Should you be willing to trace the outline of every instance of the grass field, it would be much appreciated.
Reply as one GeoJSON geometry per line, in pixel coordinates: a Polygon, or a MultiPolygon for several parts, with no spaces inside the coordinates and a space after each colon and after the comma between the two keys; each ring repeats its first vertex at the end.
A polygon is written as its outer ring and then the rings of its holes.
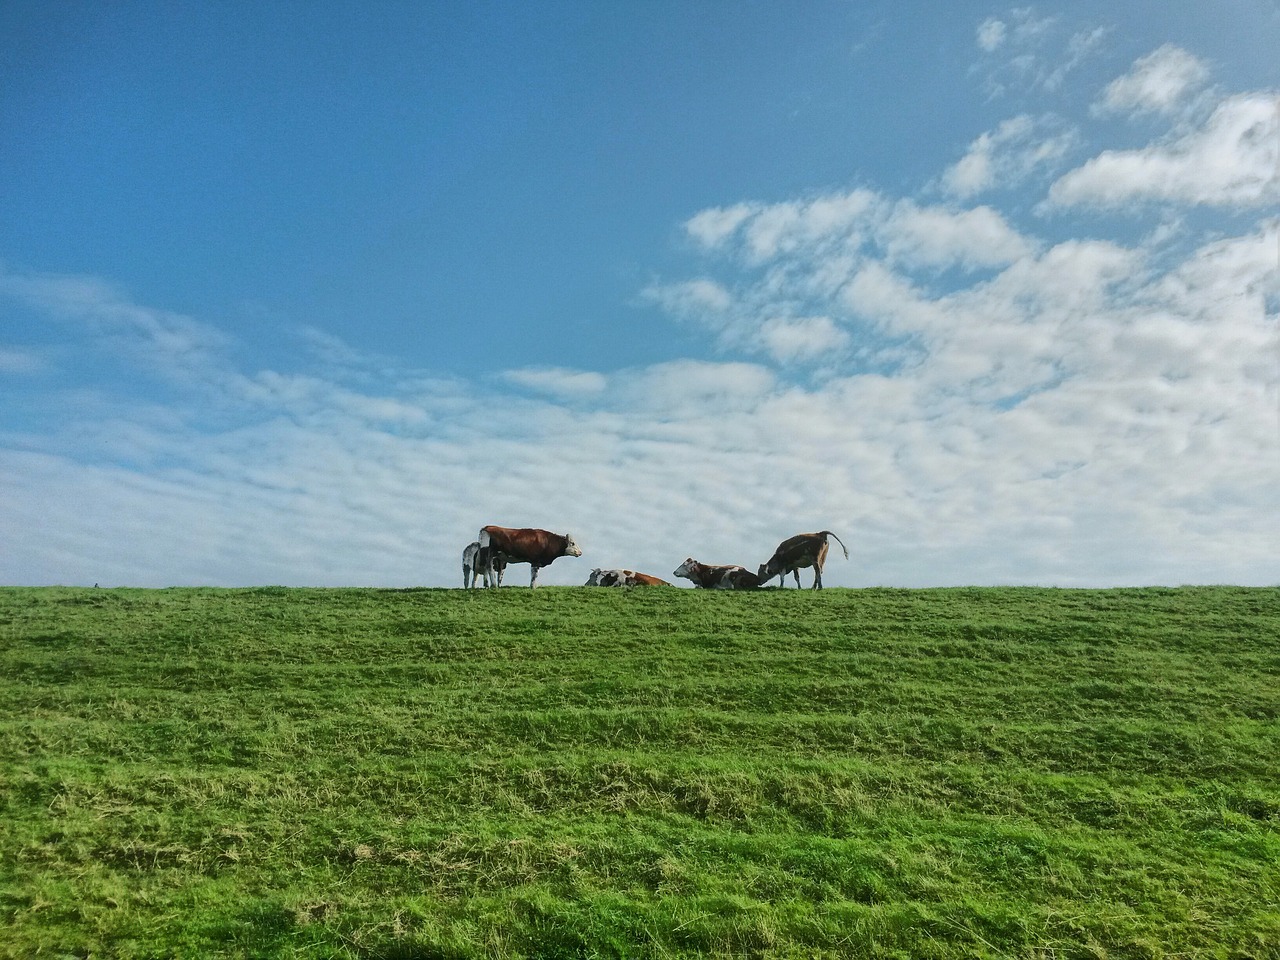
{"type": "Polygon", "coordinates": [[[500,592],[262,589],[160,590],[0,589],[0,957],[777,957],[1280,958],[1280,589],[1068,591],[1019,589],[717,593],[676,590],[507,589],[500,592]]]}

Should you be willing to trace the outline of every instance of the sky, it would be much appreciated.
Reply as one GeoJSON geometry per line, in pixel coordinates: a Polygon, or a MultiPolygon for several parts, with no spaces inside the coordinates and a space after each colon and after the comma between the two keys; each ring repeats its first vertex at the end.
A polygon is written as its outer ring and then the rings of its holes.
{"type": "Polygon", "coordinates": [[[757,567],[791,534],[828,529],[840,536],[823,576],[827,586],[1280,584],[1280,4],[1272,0],[1043,4],[710,0],[221,4],[10,0],[0,6],[0,585],[461,587],[461,551],[487,523],[572,533],[584,553],[542,570],[538,584],[584,584],[593,567],[626,567],[666,577],[684,558],[757,567]]]}

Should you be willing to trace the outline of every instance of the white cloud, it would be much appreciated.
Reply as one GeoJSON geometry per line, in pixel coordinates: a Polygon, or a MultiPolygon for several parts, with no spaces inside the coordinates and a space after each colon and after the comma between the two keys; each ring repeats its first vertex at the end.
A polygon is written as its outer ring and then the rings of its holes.
{"type": "Polygon", "coordinates": [[[706,247],[716,247],[736,231],[741,224],[754,213],[754,209],[748,204],[738,204],[727,208],[712,208],[702,211],[690,219],[685,226],[689,235],[706,247]]]}
{"type": "Polygon", "coordinates": [[[846,350],[850,342],[849,335],[841,329],[828,317],[809,317],[805,318],[775,318],[765,322],[760,329],[760,337],[769,354],[776,360],[782,363],[829,361],[846,350]]]}
{"type": "Polygon", "coordinates": [[[775,388],[776,378],[769,370],[758,365],[738,362],[718,363],[681,359],[619,374],[615,398],[623,405],[644,410],[672,411],[680,408],[695,416],[720,416],[729,411],[739,412],[751,408],[775,388]]]}
{"type": "Polygon", "coordinates": [[[1034,8],[1030,6],[1011,9],[1008,19],[1012,42],[1023,47],[1034,45],[1042,40],[1058,22],[1056,18],[1038,16],[1034,8]]]}
{"type": "Polygon", "coordinates": [[[1171,114],[1184,104],[1188,96],[1203,87],[1209,76],[1208,66],[1203,61],[1183,49],[1171,44],[1167,44],[1135,62],[1130,72],[1112,81],[1103,92],[1102,98],[1096,109],[1105,112],[1155,112],[1171,114]]]}
{"type": "Polygon", "coordinates": [[[666,311],[682,318],[698,320],[713,327],[720,327],[723,323],[723,316],[733,305],[733,296],[725,287],[710,278],[700,278],[677,283],[650,285],[644,292],[645,298],[657,303],[666,311]]]}
{"type": "Polygon", "coordinates": [[[1062,177],[1051,186],[1048,198],[1049,207],[1091,206],[1110,207],[1146,202],[1233,207],[1244,207],[1270,204],[1280,200],[1280,101],[1275,94],[1254,93],[1231,96],[1221,101],[1203,125],[1166,142],[1140,149],[1105,151],[1062,177]]]}
{"type": "Polygon", "coordinates": [[[720,283],[705,278],[650,287],[648,297],[674,316],[695,322],[715,333],[721,349],[763,356],[783,364],[828,369],[834,359],[848,357],[854,340],[842,324],[850,315],[875,318],[877,300],[867,287],[875,273],[867,267],[883,260],[886,270],[923,271],[932,276],[954,267],[964,271],[1002,267],[1032,253],[1036,244],[1013,229],[998,211],[986,206],[959,210],[937,206],[922,206],[908,199],[892,202],[871,190],[860,189],[814,197],[801,202],[738,205],[751,213],[735,220],[733,232],[722,234],[716,253],[741,268],[760,273],[754,282],[739,284],[732,296],[720,283]],[[811,313],[805,306],[816,303],[822,309],[811,313]]]}
{"type": "MultiPolygon", "coordinates": [[[[714,562],[760,563],[784,536],[814,527],[834,528],[851,547],[853,562],[832,561],[825,577],[831,585],[1032,582],[1066,585],[1204,581],[1264,583],[1280,579],[1273,546],[1280,531],[1280,472],[1273,455],[1280,376],[1275,369],[1275,224],[1244,235],[1205,243],[1171,269],[1156,272],[1140,251],[1098,241],[1061,243],[1027,255],[992,277],[940,296],[914,285],[877,260],[864,262],[853,287],[923,346],[912,363],[887,374],[843,373],[808,388],[786,383],[764,365],[687,360],[618,372],[585,409],[462,382],[425,387],[413,371],[394,372],[378,394],[318,376],[237,373],[222,396],[251,384],[253,406],[214,428],[199,400],[176,417],[139,417],[119,433],[121,444],[149,452],[143,464],[109,463],[54,435],[40,448],[0,444],[7,494],[0,504],[0,579],[6,582],[408,584],[454,585],[461,548],[485,522],[531,524],[576,534],[586,551],[583,561],[559,560],[540,577],[548,584],[582,584],[591,565],[622,565],[664,574],[689,553],[714,562]]],[[[815,314],[778,323],[779,337],[843,330],[815,314]]],[[[88,408],[63,429],[80,434],[102,425],[88,408]]],[[[552,380],[590,371],[551,371],[552,380]]]]}
{"type": "Polygon", "coordinates": [[[1053,117],[1034,118],[1028,115],[1020,115],[1002,122],[996,130],[984,133],[970,144],[963,158],[944,172],[941,179],[942,188],[951,195],[964,199],[997,187],[1005,189],[1019,185],[1038,169],[1055,165],[1077,144],[1078,137],[1075,131],[1064,128],[1062,122],[1053,117]]]}
{"type": "Polygon", "coordinates": [[[900,261],[910,267],[940,267],[959,266],[967,269],[1005,265],[1026,256],[1033,247],[1028,240],[1012,228],[998,212],[986,206],[960,211],[936,207],[921,207],[910,201],[900,201],[880,228],[879,238],[890,259],[900,261]]]}
{"type": "Polygon", "coordinates": [[[1008,28],[1004,22],[993,17],[982,22],[977,29],[977,42],[981,49],[989,53],[993,52],[1002,45],[1005,40],[1008,28]]]}
{"type": "Polygon", "coordinates": [[[506,371],[502,376],[509,383],[554,396],[570,398],[591,396],[603,392],[609,383],[603,374],[592,371],[571,370],[562,368],[524,368],[517,370],[506,371]]]}
{"type": "Polygon", "coordinates": [[[723,248],[732,246],[730,241],[738,239],[750,260],[758,264],[797,250],[828,246],[833,243],[856,244],[860,242],[859,227],[869,222],[875,215],[880,199],[873,191],[859,188],[844,193],[828,194],[810,200],[772,204],[739,204],[729,208],[713,208],[699,212],[685,224],[686,230],[709,247],[723,248]]]}
{"type": "Polygon", "coordinates": [[[880,261],[870,261],[863,266],[841,293],[842,306],[856,314],[879,323],[895,334],[912,333],[935,325],[937,313],[925,294],[914,286],[908,279],[896,273],[880,261]]]}

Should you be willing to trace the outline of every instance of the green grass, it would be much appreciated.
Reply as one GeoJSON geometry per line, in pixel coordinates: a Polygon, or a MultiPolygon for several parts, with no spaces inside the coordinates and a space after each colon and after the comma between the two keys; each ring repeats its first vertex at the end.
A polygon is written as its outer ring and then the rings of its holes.
{"type": "Polygon", "coordinates": [[[1280,590],[1224,588],[1102,591],[1020,589],[721,593],[669,590],[510,589],[502,591],[0,589],[0,957],[559,957],[1244,958],[1280,956],[1280,590]]]}

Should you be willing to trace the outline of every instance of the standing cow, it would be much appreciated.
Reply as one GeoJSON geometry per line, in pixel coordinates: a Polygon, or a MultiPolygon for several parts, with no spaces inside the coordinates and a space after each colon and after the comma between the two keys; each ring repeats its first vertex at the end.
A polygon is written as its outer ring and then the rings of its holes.
{"type": "Polygon", "coordinates": [[[848,550],[836,535],[828,530],[815,533],[801,534],[791,537],[779,544],[772,557],[759,567],[758,576],[761,583],[766,583],[775,576],[779,577],[781,585],[785,588],[785,577],[788,572],[794,573],[797,588],[801,587],[799,568],[814,567],[814,580],[813,589],[822,589],[822,571],[828,551],[828,537],[834,537],[843,549],[845,558],[849,557],[848,550]]]}
{"type": "Polygon", "coordinates": [[[485,568],[485,585],[490,586],[490,575],[500,558],[504,563],[529,563],[531,567],[531,588],[535,587],[539,570],[561,556],[580,557],[582,552],[571,535],[559,535],[541,529],[525,528],[508,528],[490,525],[482,528],[478,538],[479,548],[489,550],[489,563],[485,568]]]}
{"type": "MultiPolygon", "coordinates": [[[[485,578],[484,586],[490,586],[488,570],[490,566],[490,549],[481,547],[478,541],[468,544],[463,553],[463,565],[464,589],[478,587],[481,576],[485,578]]],[[[496,585],[500,587],[507,564],[506,558],[498,557],[493,560],[492,565],[496,578],[496,585]]]]}
{"type": "Polygon", "coordinates": [[[691,580],[696,587],[707,589],[736,590],[745,590],[754,589],[760,586],[760,581],[757,575],[738,565],[713,565],[703,564],[689,557],[673,572],[673,576],[691,580]]]}
{"type": "Polygon", "coordinates": [[[672,586],[667,582],[655,576],[624,569],[608,569],[594,568],[585,586],[622,587],[647,586],[672,586]]]}

